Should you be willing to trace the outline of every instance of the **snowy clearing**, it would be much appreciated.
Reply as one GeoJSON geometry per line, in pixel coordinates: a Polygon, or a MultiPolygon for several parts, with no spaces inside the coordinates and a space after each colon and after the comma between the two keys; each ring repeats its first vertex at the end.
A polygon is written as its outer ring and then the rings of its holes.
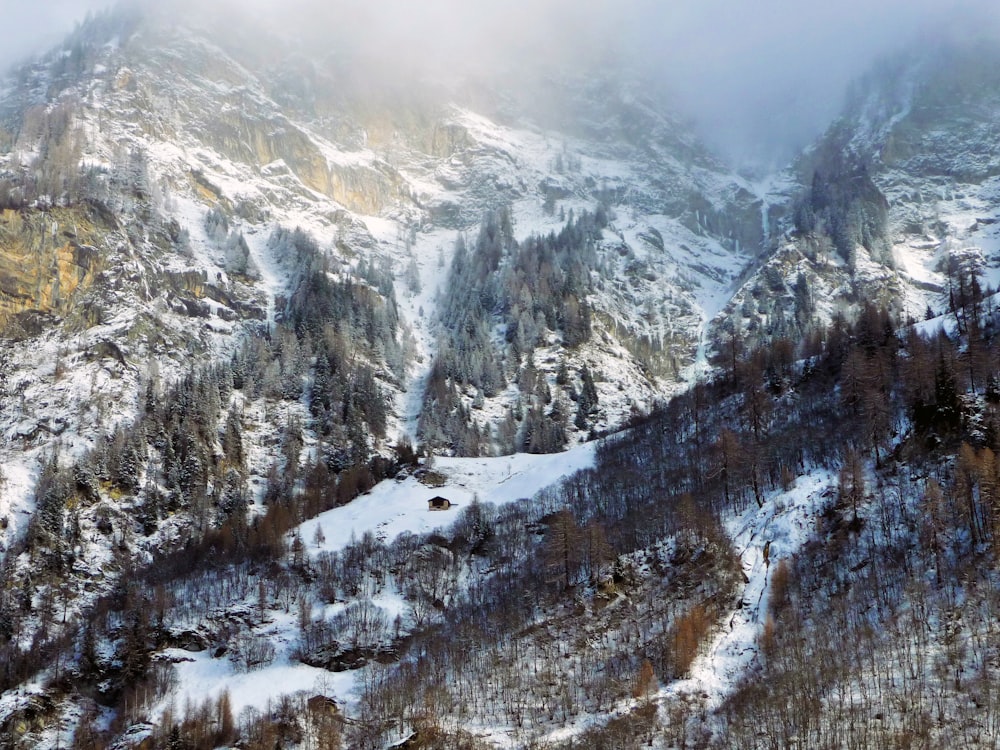
{"type": "MultiPolygon", "coordinates": [[[[386,480],[350,503],[326,512],[291,531],[290,536],[300,535],[310,556],[342,548],[369,531],[389,542],[402,532],[422,534],[450,525],[473,498],[498,505],[529,498],[541,490],[578,471],[593,466],[597,443],[592,441],[560,454],[537,455],[521,454],[496,458],[436,458],[434,471],[447,477],[443,485],[431,488],[410,477],[402,481],[386,480]],[[429,511],[427,500],[439,494],[454,503],[452,511],[429,511]],[[315,542],[317,527],[322,529],[324,539],[318,546],[315,542]]],[[[227,657],[214,658],[209,650],[191,652],[180,649],[167,649],[160,658],[173,662],[178,682],[171,696],[161,704],[160,710],[216,699],[227,689],[236,715],[248,707],[261,710],[285,695],[301,691],[325,695],[347,704],[356,699],[356,685],[364,669],[336,673],[294,662],[290,656],[298,637],[295,615],[269,609],[263,624],[254,629],[254,635],[266,637],[275,648],[275,659],[269,666],[250,672],[238,672],[227,657]]],[[[388,591],[374,602],[386,611],[402,609],[402,603],[388,591]]]]}

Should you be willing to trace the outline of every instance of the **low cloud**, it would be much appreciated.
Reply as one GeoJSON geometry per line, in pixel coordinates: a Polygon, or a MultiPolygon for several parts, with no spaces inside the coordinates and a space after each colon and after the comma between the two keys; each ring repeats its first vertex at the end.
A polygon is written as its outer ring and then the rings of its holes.
{"type": "Polygon", "coordinates": [[[23,59],[39,53],[56,44],[90,13],[107,5],[107,0],[36,0],[27,2],[8,2],[0,13],[0,70],[4,70],[23,59]]]}
{"type": "Polygon", "coordinates": [[[970,0],[944,6],[937,0],[850,0],[827,4],[766,0],[746,4],[729,0],[705,0],[679,15],[661,37],[648,33],[643,41],[647,60],[660,59],[664,78],[682,106],[696,117],[707,139],[739,161],[762,162],[785,158],[815,138],[839,113],[848,84],[868,70],[877,60],[916,45],[931,45],[948,36],[997,32],[1000,27],[1000,12],[993,1],[970,0]]]}
{"type": "MultiPolygon", "coordinates": [[[[703,0],[695,4],[652,0],[378,0],[165,0],[151,5],[180,18],[209,10],[219,18],[240,14],[258,15],[274,32],[302,37],[306,53],[355,56],[391,75],[393,71],[444,70],[456,75],[529,65],[557,68],[628,64],[661,83],[682,111],[693,117],[710,143],[739,162],[763,162],[784,158],[818,135],[838,112],[847,84],[880,57],[922,38],[926,44],[958,30],[1000,29],[1000,11],[992,0],[969,0],[943,9],[939,0],[848,0],[825,4],[786,0],[703,0]]],[[[86,14],[102,6],[98,0],[46,0],[5,9],[0,41],[0,65],[55,43],[86,14]]]]}

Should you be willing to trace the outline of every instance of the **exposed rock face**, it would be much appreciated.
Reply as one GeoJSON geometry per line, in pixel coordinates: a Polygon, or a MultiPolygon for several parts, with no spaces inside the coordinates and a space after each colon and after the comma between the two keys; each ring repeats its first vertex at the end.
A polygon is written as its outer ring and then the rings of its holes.
{"type": "Polygon", "coordinates": [[[1000,151],[995,128],[1000,111],[1000,59],[994,43],[943,43],[913,50],[883,64],[857,85],[842,115],[818,143],[799,158],[778,201],[792,210],[768,229],[773,248],[747,276],[716,325],[744,330],[751,341],[764,342],[776,336],[796,337],[810,321],[859,310],[863,304],[882,305],[914,318],[948,309],[949,274],[959,268],[979,274],[981,286],[996,285],[1000,234],[997,217],[1000,194],[1000,151]]]}
{"type": "MultiPolygon", "coordinates": [[[[447,265],[458,236],[474,238],[485,215],[508,207],[519,240],[560,231],[573,216],[600,211],[611,220],[596,241],[594,275],[572,303],[592,316],[594,334],[581,346],[565,346],[556,322],[531,314],[541,332],[536,367],[545,378],[589,368],[604,401],[594,429],[612,429],[683,385],[698,350],[708,303],[714,307],[761,249],[763,204],[754,187],[711,156],[657,97],[612,75],[555,77],[512,97],[499,81],[463,83],[446,91],[424,82],[373,88],[365,75],[324,59],[303,61],[296,51],[269,37],[229,47],[224,38],[135,16],[126,22],[105,19],[83,27],[65,48],[23,70],[0,98],[0,201],[13,200],[3,188],[47,168],[46,184],[0,220],[0,325],[19,340],[42,335],[63,355],[60,366],[111,364],[119,397],[148,375],[135,365],[155,360],[164,381],[201,359],[230,356],[246,332],[275,327],[302,271],[292,235],[298,227],[317,245],[330,276],[353,275],[392,301],[410,336],[406,378],[386,378],[397,404],[395,428],[414,416],[405,391],[419,393],[436,351],[437,308],[447,300],[447,265]],[[116,344],[122,357],[89,357],[97,340],[116,344]]],[[[477,408],[489,422],[516,397],[517,385],[477,408]]],[[[41,370],[27,343],[12,355],[41,370]]],[[[498,329],[492,347],[510,345],[498,329]]]]}
{"type": "Polygon", "coordinates": [[[764,230],[761,213],[762,205],[761,198],[743,187],[734,186],[723,209],[710,201],[703,195],[695,193],[690,196],[687,210],[683,213],[685,226],[696,232],[704,232],[721,238],[735,250],[743,249],[755,253],[762,247],[764,240],[764,230]]]}
{"type": "Polygon", "coordinates": [[[883,80],[874,79],[851,124],[857,134],[856,145],[873,152],[874,160],[886,169],[906,171],[915,176],[953,180],[959,183],[979,184],[1000,173],[1000,153],[993,145],[996,141],[996,121],[1000,105],[1000,56],[993,42],[968,45],[944,43],[924,54],[903,57],[883,80]]]}
{"type": "Polygon", "coordinates": [[[51,313],[61,317],[71,309],[82,293],[88,290],[102,270],[100,253],[93,245],[80,243],[96,239],[97,234],[91,224],[77,212],[58,210],[50,212],[5,210],[0,215],[0,331],[18,314],[26,312],[51,313]],[[60,230],[60,220],[74,228],[77,232],[60,230]]]}

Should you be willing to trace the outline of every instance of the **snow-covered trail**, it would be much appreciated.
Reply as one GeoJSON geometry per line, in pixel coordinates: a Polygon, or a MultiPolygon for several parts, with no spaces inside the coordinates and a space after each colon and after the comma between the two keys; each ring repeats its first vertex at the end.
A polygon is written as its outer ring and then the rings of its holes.
{"type": "Polygon", "coordinates": [[[421,363],[416,372],[408,377],[404,390],[400,397],[402,406],[401,411],[402,417],[401,436],[406,436],[412,444],[417,446],[419,423],[424,401],[424,397],[430,377],[430,372],[433,356],[426,356],[425,362],[421,363]]]}
{"type": "Polygon", "coordinates": [[[432,231],[415,233],[412,245],[404,244],[400,238],[405,232],[405,228],[394,220],[365,217],[366,226],[379,243],[383,251],[399,262],[395,263],[395,297],[413,344],[413,356],[409,362],[403,386],[396,399],[399,437],[406,437],[415,445],[417,441],[417,430],[427,384],[437,351],[437,332],[438,306],[447,277],[454,245],[454,232],[439,229],[432,231]],[[417,287],[412,286],[413,280],[407,267],[410,262],[416,265],[417,287]]]}
{"type": "Polygon", "coordinates": [[[746,581],[742,595],[734,611],[726,616],[719,632],[705,651],[695,659],[688,678],[665,685],[657,697],[665,703],[681,698],[702,702],[705,714],[718,709],[745,676],[753,670],[759,659],[758,641],[767,617],[772,569],[779,561],[793,556],[811,536],[815,518],[822,510],[836,483],[835,474],[824,470],[817,470],[799,478],[790,490],[770,497],[760,509],[754,504],[743,513],[726,522],[726,529],[740,558],[746,581]]]}
{"type": "Polygon", "coordinates": [[[276,257],[274,251],[269,245],[266,237],[261,235],[252,235],[247,238],[251,261],[257,269],[258,277],[258,283],[266,295],[266,320],[269,330],[273,330],[276,324],[276,299],[280,296],[290,293],[291,280],[287,271],[281,268],[280,259],[276,257]]]}

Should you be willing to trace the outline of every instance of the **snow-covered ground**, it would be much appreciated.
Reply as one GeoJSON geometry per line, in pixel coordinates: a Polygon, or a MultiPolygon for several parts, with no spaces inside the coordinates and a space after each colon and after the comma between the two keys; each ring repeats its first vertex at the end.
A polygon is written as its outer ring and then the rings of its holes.
{"type": "MultiPolygon", "coordinates": [[[[288,120],[255,77],[211,45],[199,48],[220,78],[163,76],[155,61],[129,60],[140,92],[144,81],[177,103],[157,126],[134,127],[130,87],[112,89],[96,78],[76,118],[86,141],[84,163],[112,170],[121,150],[135,150],[148,160],[149,183],[164,195],[159,210],[189,234],[189,251],[127,257],[130,270],[149,293],[149,271],[198,272],[227,285],[225,250],[204,231],[209,206],[228,207],[232,230],[244,232],[257,278],[245,285],[272,326],[277,318],[276,299],[292,290],[291,265],[267,244],[273,229],[301,227],[341,264],[388,260],[394,269],[401,318],[412,333],[415,356],[399,389],[390,439],[401,433],[415,439],[426,379],[437,347],[436,310],[445,293],[452,248],[460,231],[473,232],[483,212],[510,204],[518,238],[557,230],[564,222],[543,205],[544,184],[557,188],[563,211],[593,210],[597,191],[625,195],[606,233],[607,286],[587,302],[626,333],[613,342],[609,326],[589,345],[567,355],[554,344],[537,352],[551,372],[562,355],[597,372],[605,428],[623,423],[632,407],[643,408],[709,371],[710,324],[727,307],[744,272],[754,264],[756,248],[729,249],[731,242],[694,223],[648,209],[673,189],[705,199],[720,214],[734,184],[759,198],[766,233],[770,206],[788,201],[797,188],[787,173],[751,185],[732,174],[685,167],[656,147],[642,152],[522,125],[504,125],[466,109],[452,108],[437,125],[460,127],[469,144],[442,158],[405,147],[407,133],[386,150],[344,148],[308,125],[288,120]],[[292,154],[259,165],[209,132],[237,93],[244,98],[243,126],[282,123],[325,171],[327,190],[306,157],[296,165],[292,154]],[[677,361],[691,362],[674,383],[652,382],[622,343],[640,335],[677,343],[677,361]],[[459,218],[433,219],[433,209],[451,205],[459,218]],[[405,271],[412,257],[420,282],[415,289],[405,271]],[[392,182],[388,196],[371,195],[392,182]]],[[[208,322],[172,316],[160,297],[118,298],[102,323],[81,332],[51,332],[11,355],[21,402],[0,416],[0,516],[6,517],[4,543],[23,535],[34,504],[33,494],[41,463],[57,445],[64,461],[83,454],[100,434],[135,414],[153,343],[125,350],[126,364],[87,361],[83,354],[102,341],[126,341],[148,300],[159,334],[171,331],[157,375],[167,383],[193,363],[184,344],[198,342],[206,358],[226,359],[252,321],[235,322],[214,314],[208,322]]],[[[594,461],[594,444],[580,444],[564,454],[483,459],[437,458],[435,469],[448,477],[441,487],[428,487],[411,478],[387,481],[348,505],[329,511],[295,529],[310,556],[341,549],[368,531],[389,542],[401,532],[425,533],[449,524],[474,498],[496,504],[516,502],[594,461]],[[426,499],[442,494],[456,505],[449,513],[428,512],[426,499]]],[[[741,600],[684,680],[662,686],[661,700],[684,697],[715,709],[759,658],[757,643],[767,614],[771,567],[796,551],[806,539],[836,477],[815,470],[784,492],[726,522],[748,580],[741,600]]],[[[916,317],[947,288],[941,265],[948,252],[971,258],[983,269],[984,287],[1000,285],[1000,224],[995,223],[1000,177],[974,185],[928,188],[900,174],[897,193],[886,190],[894,210],[920,188],[917,206],[947,229],[943,236],[910,234],[896,245],[895,272],[862,255],[858,274],[880,279],[897,274],[904,280],[905,310],[916,317]]],[[[254,632],[276,645],[274,664],[250,673],[237,673],[228,659],[173,648],[161,655],[174,661],[179,685],[171,699],[178,707],[229,691],[234,709],[261,708],[279,695],[303,689],[349,701],[356,693],[357,673],[333,674],[292,661],[296,623],[287,612],[272,610],[254,632]]],[[[246,441],[255,480],[264,477],[274,446],[261,434],[246,441]]],[[[125,52],[113,45],[95,72],[122,68],[125,52]]],[[[374,603],[392,615],[404,606],[394,592],[382,592],[374,603]]],[[[487,404],[478,417],[491,424],[505,404],[487,404]]],[[[86,563],[96,571],[109,550],[89,551],[86,563]]],[[[886,132],[907,115],[908,108],[887,123],[886,132]]],[[[940,318],[923,326],[928,331],[943,325],[940,318]]],[[[497,398],[516,399],[514,388],[497,398]]]]}
{"type": "Polygon", "coordinates": [[[695,660],[686,679],[666,684],[660,692],[660,698],[690,697],[703,701],[707,712],[716,709],[750,671],[759,658],[759,641],[768,613],[771,569],[781,560],[792,558],[813,533],[816,519],[833,495],[837,477],[831,471],[816,470],[798,478],[793,487],[770,498],[759,508],[754,504],[743,513],[726,520],[725,527],[740,558],[743,572],[747,579],[739,605],[709,645],[695,660]]]}
{"type": "MultiPolygon", "coordinates": [[[[724,519],[724,527],[739,557],[746,581],[735,607],[718,622],[713,635],[692,663],[686,678],[665,683],[650,698],[663,709],[661,720],[670,723],[669,706],[681,700],[692,708],[686,713],[692,725],[710,716],[760,664],[760,638],[767,620],[772,571],[781,560],[790,560],[812,536],[817,518],[835,495],[837,475],[827,470],[815,469],[799,477],[789,490],[776,492],[766,498],[762,508],[753,503],[743,512],[724,519]]],[[[635,707],[637,701],[630,699],[619,705],[614,713],[602,717],[589,714],[547,735],[548,740],[565,742],[614,717],[626,714],[635,707]]],[[[498,735],[491,735],[491,739],[503,739],[498,735]]]]}
{"type": "MultiPolygon", "coordinates": [[[[106,309],[108,323],[88,330],[85,337],[51,337],[38,352],[15,357],[17,376],[38,383],[42,363],[51,363],[59,350],[80,351],[99,337],[118,342],[129,336],[141,309],[152,316],[148,326],[173,330],[164,347],[178,346],[160,362],[159,377],[166,384],[192,363],[182,337],[195,338],[206,353],[226,359],[253,321],[232,321],[213,300],[204,301],[213,314],[206,321],[171,316],[150,272],[201,273],[228,292],[232,289],[223,244],[208,237],[203,222],[211,206],[227,213],[232,231],[244,233],[257,278],[240,289],[265,311],[265,323],[275,323],[275,299],[291,291],[289,260],[277,257],[266,241],[276,227],[304,229],[326,251],[345,264],[387,259],[394,265],[402,319],[412,332],[416,355],[399,393],[390,440],[402,433],[414,437],[426,379],[436,348],[435,320],[455,239],[461,231],[472,233],[486,211],[510,204],[518,238],[559,229],[561,212],[545,211],[542,184],[558,189],[562,211],[594,210],[597,189],[649,197],[671,182],[671,190],[704,194],[716,209],[741,179],[723,170],[690,169],[664,150],[650,165],[648,154],[614,141],[595,141],[529,125],[503,124],[458,105],[443,111],[440,126],[461,130],[455,154],[431,157],[406,145],[407,137],[384,149],[345,147],[319,124],[292,120],[251,72],[196,33],[176,28],[158,31],[148,29],[141,55],[128,44],[105,44],[94,64],[94,79],[83,78],[87,96],[73,118],[83,140],[83,164],[114,172],[126,150],[140,155],[158,212],[189,236],[187,252],[156,252],[141,246],[129,249],[129,268],[144,294],[106,309]],[[248,132],[238,148],[215,131],[224,132],[237,109],[248,132]],[[408,293],[404,279],[410,250],[421,280],[420,291],[408,293]],[[318,160],[297,159],[281,143],[282,133],[318,160]],[[268,127],[268,148],[250,148],[253,127],[268,127]],[[135,86],[114,87],[103,71],[125,71],[135,86]],[[431,209],[446,205],[458,208],[459,219],[436,220],[431,209]],[[193,70],[175,69],[177,49],[189,54],[193,70]],[[154,107],[135,98],[147,83],[156,94],[154,107]],[[137,111],[151,119],[134,126],[137,111]]],[[[620,262],[612,285],[587,302],[630,333],[697,342],[696,329],[720,310],[727,285],[747,259],[727,252],[709,233],[685,229],[676,218],[621,208],[615,230],[634,255],[654,269],[655,281],[624,275],[631,256],[620,262]],[[663,235],[664,250],[650,253],[638,236],[652,227],[663,235]]],[[[670,393],[670,377],[654,383],[624,347],[602,341],[581,349],[573,364],[606,371],[597,384],[604,412],[598,429],[615,428],[635,408],[643,410],[670,393]]],[[[41,433],[28,453],[0,444],[0,459],[12,467],[6,490],[0,492],[0,512],[11,518],[4,543],[23,534],[38,457],[56,442],[41,433]]],[[[110,390],[117,413],[71,422],[59,441],[64,455],[90,446],[95,430],[129,418],[154,345],[134,348],[138,371],[110,390]]],[[[92,369],[70,362],[78,373],[72,393],[51,408],[67,414],[90,397],[92,369]]],[[[499,416],[506,406],[506,394],[479,415],[486,423],[499,416]]],[[[20,424],[0,422],[9,443],[20,424]]],[[[25,401],[41,403],[42,383],[25,401]]]]}
{"type": "MultiPolygon", "coordinates": [[[[520,454],[498,458],[437,458],[434,471],[446,477],[442,486],[427,487],[411,477],[402,481],[386,480],[348,504],[326,512],[291,531],[289,537],[300,536],[310,556],[343,548],[369,531],[389,542],[402,532],[421,534],[448,526],[473,498],[496,505],[527,500],[539,491],[580,470],[593,466],[597,443],[586,443],[561,454],[537,455],[520,454]],[[450,511],[428,511],[428,499],[437,495],[445,496],[455,504],[450,511]]],[[[364,670],[335,673],[298,663],[290,657],[297,640],[295,614],[269,609],[262,624],[254,629],[254,634],[265,637],[275,648],[275,659],[269,666],[250,672],[238,672],[227,657],[215,658],[209,650],[194,652],[171,648],[159,656],[173,662],[177,678],[175,691],[161,703],[159,711],[169,706],[182,709],[188,702],[196,705],[210,698],[216,699],[227,689],[236,715],[249,706],[260,711],[283,696],[301,691],[325,695],[347,705],[357,698],[357,686],[364,670]]],[[[393,618],[404,606],[393,592],[386,592],[372,600],[393,618]]]]}
{"type": "Polygon", "coordinates": [[[326,512],[298,527],[299,534],[307,543],[314,539],[318,526],[327,540],[318,546],[309,544],[311,552],[339,549],[367,531],[375,532],[379,538],[390,541],[405,530],[420,535],[450,524],[459,510],[478,496],[479,501],[498,505],[532,497],[540,490],[579,470],[593,465],[596,443],[585,443],[564,453],[543,455],[521,454],[497,458],[436,458],[433,470],[447,476],[445,483],[438,487],[429,487],[410,477],[402,481],[386,480],[371,491],[348,504],[326,512]],[[448,512],[429,512],[427,500],[439,495],[452,501],[454,509],[448,512]]]}
{"type": "Polygon", "coordinates": [[[169,649],[160,656],[174,663],[177,687],[173,694],[160,705],[160,710],[170,707],[176,713],[187,705],[198,706],[209,700],[218,700],[224,691],[228,691],[234,715],[238,716],[249,708],[263,712],[270,706],[276,706],[280,697],[306,691],[309,696],[321,695],[333,698],[341,703],[356,699],[357,672],[332,672],[293,661],[289,656],[289,633],[294,627],[294,623],[280,622],[273,627],[260,630],[260,634],[270,638],[276,649],[276,660],[267,667],[252,672],[237,672],[228,658],[214,658],[209,650],[193,653],[178,649],[169,649]]]}

